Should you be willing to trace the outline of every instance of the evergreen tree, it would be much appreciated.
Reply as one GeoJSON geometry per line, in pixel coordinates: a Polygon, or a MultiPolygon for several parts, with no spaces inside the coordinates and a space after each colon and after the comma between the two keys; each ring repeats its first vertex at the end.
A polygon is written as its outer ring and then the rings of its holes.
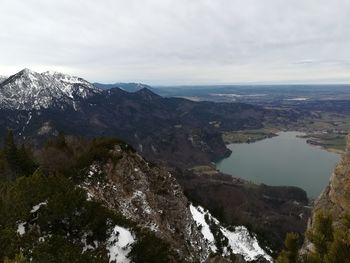
{"type": "Polygon", "coordinates": [[[64,149],[67,147],[66,138],[65,140],[65,135],[64,133],[60,131],[56,139],[56,147],[60,149],[64,149]]]}
{"type": "Polygon", "coordinates": [[[299,238],[299,234],[295,233],[287,233],[287,235],[284,243],[285,247],[285,249],[281,252],[276,261],[278,263],[294,263],[299,262],[298,258],[299,238]]]}
{"type": "Polygon", "coordinates": [[[346,215],[341,221],[340,225],[334,232],[334,241],[330,244],[327,255],[325,257],[325,262],[328,263],[336,263],[340,262],[345,263],[350,263],[350,219],[349,215],[346,215]]]}
{"type": "Polygon", "coordinates": [[[46,144],[46,148],[51,147],[61,150],[68,150],[69,147],[68,146],[66,141],[65,134],[64,133],[60,131],[57,136],[58,137],[54,137],[48,140],[46,144]]]}
{"type": "Polygon", "coordinates": [[[15,168],[18,163],[18,159],[17,148],[14,139],[13,131],[11,130],[9,130],[5,139],[4,148],[4,154],[7,161],[11,168],[15,168]]]}
{"type": "Polygon", "coordinates": [[[17,147],[15,143],[14,138],[13,131],[9,130],[5,139],[3,152],[4,158],[4,162],[5,160],[8,169],[6,172],[6,179],[10,181],[13,181],[18,176],[20,163],[18,153],[17,147]]]}
{"type": "Polygon", "coordinates": [[[332,219],[331,215],[327,213],[322,210],[321,210],[317,212],[315,216],[315,220],[313,228],[306,233],[306,235],[311,242],[315,245],[316,251],[316,252],[322,260],[327,253],[329,244],[333,241],[333,232],[332,219]]]}
{"type": "Polygon", "coordinates": [[[14,181],[17,177],[22,176],[28,176],[32,174],[35,170],[37,166],[31,153],[30,148],[26,148],[23,144],[21,147],[17,147],[16,143],[15,143],[13,131],[9,130],[5,139],[3,149],[0,155],[0,179],[7,181],[14,181]]]}
{"type": "Polygon", "coordinates": [[[315,251],[308,254],[305,261],[307,263],[350,263],[350,216],[345,216],[340,220],[338,221],[335,230],[333,227],[332,217],[328,214],[323,211],[320,211],[316,213],[314,226],[311,230],[307,232],[307,236],[311,242],[315,245],[315,251]]]}
{"type": "Polygon", "coordinates": [[[23,143],[19,149],[18,149],[17,153],[19,161],[19,168],[22,174],[28,176],[32,174],[35,170],[37,166],[32,157],[29,149],[27,149],[23,143]]]}

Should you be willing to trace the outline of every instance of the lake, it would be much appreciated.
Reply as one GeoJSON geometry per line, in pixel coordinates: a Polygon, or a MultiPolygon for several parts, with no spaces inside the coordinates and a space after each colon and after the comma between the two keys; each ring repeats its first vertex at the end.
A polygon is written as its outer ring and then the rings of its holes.
{"type": "Polygon", "coordinates": [[[314,198],[318,196],[328,184],[331,175],[336,164],[340,159],[340,155],[335,153],[329,152],[319,147],[308,145],[306,139],[295,137],[303,133],[295,132],[279,132],[278,136],[253,143],[247,144],[231,144],[227,147],[232,150],[231,156],[217,163],[217,169],[224,173],[239,177],[258,183],[262,183],[276,186],[280,185],[297,186],[302,188],[307,191],[308,196],[314,198]]]}

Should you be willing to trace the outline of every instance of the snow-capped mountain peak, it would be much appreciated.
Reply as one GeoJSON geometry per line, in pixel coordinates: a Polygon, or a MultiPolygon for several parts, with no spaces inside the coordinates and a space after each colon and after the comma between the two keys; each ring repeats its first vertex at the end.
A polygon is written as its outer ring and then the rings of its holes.
{"type": "Polygon", "coordinates": [[[42,74],[42,75],[50,77],[50,76],[55,78],[61,81],[68,83],[86,83],[90,84],[85,80],[79,77],[72,76],[67,74],[59,73],[61,72],[51,71],[47,71],[40,74],[42,74]]]}
{"type": "Polygon", "coordinates": [[[50,72],[38,73],[26,68],[0,83],[0,104],[2,108],[26,110],[39,109],[54,107],[64,108],[68,105],[72,106],[76,108],[77,103],[81,98],[85,98],[97,93],[100,91],[87,81],[81,78],[68,75],[56,72],[50,72]]]}
{"type": "Polygon", "coordinates": [[[28,73],[35,73],[35,72],[28,68],[25,68],[19,72],[28,73]]]}

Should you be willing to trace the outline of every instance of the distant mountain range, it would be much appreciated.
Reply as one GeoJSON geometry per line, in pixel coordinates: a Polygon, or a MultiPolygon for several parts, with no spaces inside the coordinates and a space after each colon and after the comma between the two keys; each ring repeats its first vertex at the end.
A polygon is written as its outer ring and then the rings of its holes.
{"type": "Polygon", "coordinates": [[[92,84],[81,78],[57,72],[49,71],[41,73],[38,73],[29,69],[24,69],[10,77],[0,76],[1,89],[5,92],[0,92],[0,108],[6,108],[23,110],[40,109],[54,107],[58,107],[75,106],[79,99],[83,99],[99,93],[103,90],[108,90],[114,88],[118,88],[128,92],[136,92],[143,89],[147,89],[152,90],[152,87],[139,83],[124,83],[106,84],[94,83],[92,84]]]}
{"type": "Polygon", "coordinates": [[[83,136],[116,136],[132,144],[138,151],[151,160],[161,160],[181,166],[189,167],[195,164],[206,163],[222,158],[230,153],[226,147],[221,137],[221,132],[243,129],[261,128],[264,122],[270,120],[291,121],[296,120],[301,113],[294,111],[288,111],[268,110],[260,107],[239,103],[229,103],[195,102],[179,98],[164,98],[156,94],[142,84],[124,84],[129,89],[142,88],[135,92],[128,92],[120,88],[102,90],[83,79],[55,72],[39,73],[25,69],[8,78],[0,84],[0,135],[5,133],[6,129],[10,128],[14,130],[20,138],[39,142],[41,137],[46,137],[61,131],[71,134],[83,136]]]}
{"type": "Polygon", "coordinates": [[[141,89],[142,89],[146,88],[150,90],[154,89],[150,86],[145,84],[139,83],[123,83],[105,84],[95,82],[93,85],[98,88],[104,90],[112,89],[113,88],[119,88],[126,91],[131,92],[135,92],[141,89]]]}

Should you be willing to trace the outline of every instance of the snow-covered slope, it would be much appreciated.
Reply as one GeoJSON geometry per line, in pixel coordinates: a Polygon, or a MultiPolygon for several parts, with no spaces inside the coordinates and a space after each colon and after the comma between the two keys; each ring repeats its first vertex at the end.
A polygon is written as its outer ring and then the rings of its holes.
{"type": "Polygon", "coordinates": [[[87,97],[99,92],[92,84],[81,78],[71,76],[55,72],[49,72],[39,73],[26,69],[25,69],[10,77],[1,83],[0,84],[0,108],[25,110],[40,109],[45,109],[50,107],[61,108],[67,107],[67,105],[72,106],[76,109],[79,99],[87,97]]]}
{"type": "Polygon", "coordinates": [[[248,230],[243,226],[239,226],[232,230],[222,226],[219,221],[210,214],[209,211],[205,211],[201,206],[196,206],[190,205],[190,209],[192,216],[207,242],[212,252],[220,254],[224,257],[230,256],[232,254],[242,255],[246,261],[252,261],[257,260],[260,258],[269,262],[273,262],[272,258],[260,247],[256,238],[250,234],[248,230]]]}
{"type": "Polygon", "coordinates": [[[133,235],[130,231],[130,230],[119,226],[115,226],[108,241],[107,249],[109,252],[109,256],[110,262],[123,263],[129,263],[130,261],[128,257],[129,252],[130,254],[132,244],[136,241],[133,235]]]}

